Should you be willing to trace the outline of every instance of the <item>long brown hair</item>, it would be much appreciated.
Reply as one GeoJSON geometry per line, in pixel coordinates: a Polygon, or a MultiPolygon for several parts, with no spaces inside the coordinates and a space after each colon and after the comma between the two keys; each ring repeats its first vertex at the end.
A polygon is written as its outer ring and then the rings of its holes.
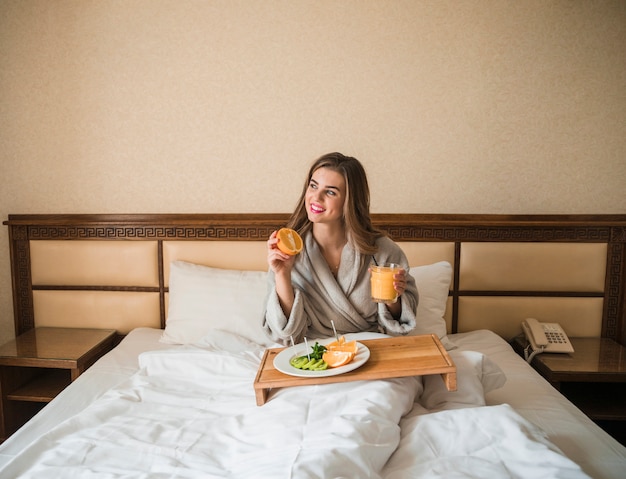
{"type": "Polygon", "coordinates": [[[312,224],[308,219],[305,202],[305,196],[314,172],[320,168],[326,168],[340,173],[344,177],[346,188],[343,214],[347,235],[347,239],[351,244],[353,248],[363,254],[374,254],[377,250],[375,242],[385,233],[373,227],[370,216],[370,193],[366,174],[362,165],[356,158],[346,156],[340,153],[335,152],[323,155],[314,162],[310,169],[296,208],[289,221],[287,226],[303,234],[312,229],[312,224]]]}

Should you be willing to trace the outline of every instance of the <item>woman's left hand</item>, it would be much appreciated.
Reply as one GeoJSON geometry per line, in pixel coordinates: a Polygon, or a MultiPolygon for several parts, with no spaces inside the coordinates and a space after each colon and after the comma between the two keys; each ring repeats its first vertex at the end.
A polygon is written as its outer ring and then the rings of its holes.
{"type": "Polygon", "coordinates": [[[407,283],[406,274],[406,270],[402,269],[398,269],[394,275],[394,288],[398,295],[398,297],[402,295],[406,289],[407,283]]]}

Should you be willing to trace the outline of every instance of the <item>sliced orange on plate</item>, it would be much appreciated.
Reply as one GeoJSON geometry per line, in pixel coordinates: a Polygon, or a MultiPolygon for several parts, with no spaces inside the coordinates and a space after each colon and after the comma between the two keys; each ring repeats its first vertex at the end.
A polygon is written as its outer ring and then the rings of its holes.
{"type": "Polygon", "coordinates": [[[283,253],[291,255],[295,255],[301,252],[303,247],[303,243],[302,239],[296,231],[292,229],[286,228],[281,228],[277,233],[276,237],[278,238],[277,246],[283,253]]]}
{"type": "Polygon", "coordinates": [[[332,368],[342,366],[348,363],[354,358],[355,354],[347,351],[335,351],[331,350],[323,353],[322,359],[332,368]]]}
{"type": "Polygon", "coordinates": [[[327,351],[323,355],[323,360],[327,363],[329,367],[338,367],[346,364],[353,360],[358,351],[358,345],[356,341],[350,341],[346,342],[344,336],[342,336],[336,341],[326,344],[327,351]]]}
{"type": "Polygon", "coordinates": [[[344,336],[341,336],[338,341],[334,341],[326,345],[327,350],[351,352],[355,354],[358,352],[358,346],[356,341],[350,341],[346,342],[344,336]]]}

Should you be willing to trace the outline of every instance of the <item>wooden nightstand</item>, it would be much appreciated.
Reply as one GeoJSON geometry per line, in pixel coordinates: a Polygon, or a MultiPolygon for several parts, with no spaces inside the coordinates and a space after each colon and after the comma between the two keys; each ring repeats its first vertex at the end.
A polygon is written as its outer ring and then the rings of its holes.
{"type": "Polygon", "coordinates": [[[36,328],[25,333],[0,347],[0,441],[4,441],[8,437],[33,416],[98,359],[113,347],[116,339],[115,330],[108,330],[73,328],[36,328]]]}
{"type": "MultiPolygon", "coordinates": [[[[611,339],[603,338],[569,338],[576,352],[569,354],[543,353],[535,356],[530,364],[557,389],[593,420],[622,443],[626,445],[626,348],[611,339]]],[[[512,342],[513,348],[523,357],[523,350],[528,344],[524,336],[517,336],[512,342]]]]}

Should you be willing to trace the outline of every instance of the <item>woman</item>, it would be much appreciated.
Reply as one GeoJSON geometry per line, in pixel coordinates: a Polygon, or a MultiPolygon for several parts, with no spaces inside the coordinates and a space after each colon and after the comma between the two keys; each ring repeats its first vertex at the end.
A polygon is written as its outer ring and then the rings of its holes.
{"type": "Polygon", "coordinates": [[[405,334],[414,328],[418,297],[415,281],[407,272],[409,267],[406,257],[400,248],[382,232],[373,227],[369,213],[369,188],[364,168],[357,159],[336,152],[321,156],[312,166],[296,209],[287,226],[297,231],[303,238],[304,250],[296,256],[288,255],[278,250],[276,232],[272,233],[267,243],[270,281],[272,285],[265,314],[264,327],[272,339],[287,344],[290,338],[299,343],[304,338],[322,338],[334,335],[331,319],[339,334],[354,332],[371,331],[405,334]],[[369,264],[398,263],[404,268],[394,276],[394,288],[400,296],[395,303],[383,304],[372,301],[370,294],[369,264]]]}

